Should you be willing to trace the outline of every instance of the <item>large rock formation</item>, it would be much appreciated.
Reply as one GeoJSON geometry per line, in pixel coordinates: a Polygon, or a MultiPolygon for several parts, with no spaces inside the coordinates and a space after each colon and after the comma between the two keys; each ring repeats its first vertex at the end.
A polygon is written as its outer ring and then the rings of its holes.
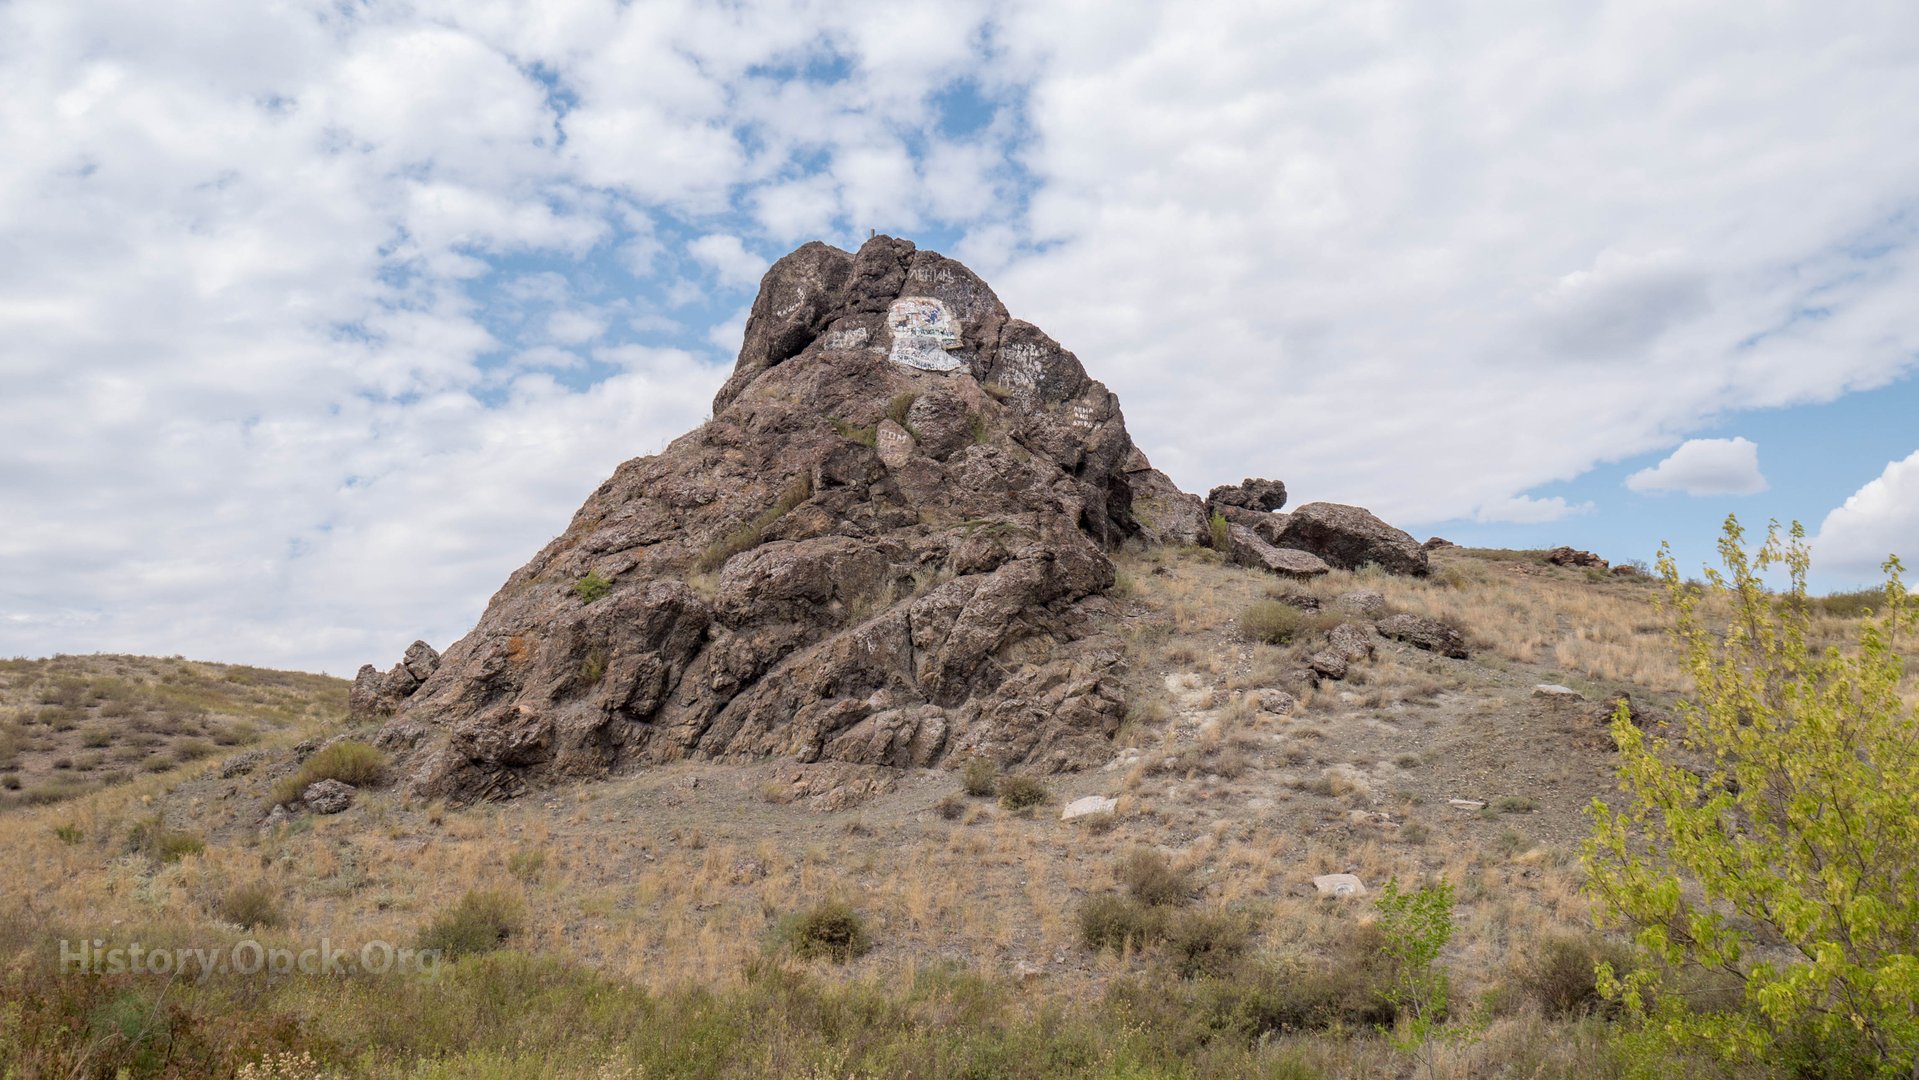
{"type": "Polygon", "coordinates": [[[976,755],[1050,770],[1100,760],[1122,717],[1107,551],[1130,536],[1192,544],[1206,535],[1204,507],[1153,469],[1131,443],[1116,399],[1041,329],[1011,317],[987,285],[956,261],[880,236],[852,254],[814,242],[781,259],[764,276],[734,372],[715,398],[713,418],[657,455],[628,461],[586,501],[564,533],[507,580],[475,627],[411,686],[413,653],[398,675],[365,674],[356,701],[365,717],[392,710],[379,741],[396,751],[411,789],[460,801],[514,795],[549,778],[599,775],[617,767],[687,758],[780,758],[906,766],[976,755]]]}
{"type": "Polygon", "coordinates": [[[1303,505],[1290,514],[1274,544],[1309,551],[1336,567],[1353,571],[1371,563],[1392,574],[1423,576],[1429,572],[1428,553],[1408,534],[1388,524],[1364,508],[1341,504],[1318,502],[1303,505]]]}

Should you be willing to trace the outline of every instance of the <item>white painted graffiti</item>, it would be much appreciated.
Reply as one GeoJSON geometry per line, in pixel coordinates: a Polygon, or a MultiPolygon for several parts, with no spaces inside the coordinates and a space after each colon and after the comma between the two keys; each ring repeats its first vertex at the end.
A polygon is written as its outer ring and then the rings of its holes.
{"type": "Polygon", "coordinates": [[[941,300],[929,297],[908,297],[896,300],[890,305],[887,323],[891,336],[889,359],[905,366],[934,371],[951,371],[962,367],[962,360],[950,352],[961,345],[959,324],[941,300]]]}
{"type": "Polygon", "coordinates": [[[787,306],[777,309],[774,313],[775,317],[784,318],[799,310],[806,303],[806,291],[804,286],[798,286],[796,290],[795,299],[787,306]]]}
{"type": "Polygon", "coordinates": [[[1037,387],[1044,370],[1041,348],[1035,344],[1023,343],[1003,347],[1000,352],[1001,362],[995,374],[998,382],[1009,387],[1024,389],[1037,387]]]}
{"type": "Polygon", "coordinates": [[[869,337],[869,330],[862,326],[844,330],[831,331],[825,338],[824,348],[828,350],[844,351],[857,349],[866,344],[869,337]]]}

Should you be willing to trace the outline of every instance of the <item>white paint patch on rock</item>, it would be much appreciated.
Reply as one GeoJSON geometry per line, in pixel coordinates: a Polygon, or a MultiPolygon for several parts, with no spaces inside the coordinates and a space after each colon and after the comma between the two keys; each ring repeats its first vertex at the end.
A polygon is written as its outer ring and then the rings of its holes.
{"type": "Polygon", "coordinates": [[[946,372],[962,367],[962,360],[950,352],[960,346],[960,325],[941,300],[931,297],[903,297],[890,304],[887,323],[891,336],[889,359],[898,364],[923,370],[946,372]]]}
{"type": "Polygon", "coordinates": [[[1091,815],[1115,812],[1118,802],[1116,798],[1094,795],[1090,795],[1073,801],[1065,806],[1061,815],[1061,821],[1068,821],[1091,815]]]}
{"type": "Polygon", "coordinates": [[[1362,881],[1355,875],[1346,873],[1315,876],[1312,881],[1320,897],[1355,898],[1365,896],[1368,892],[1362,881]]]}

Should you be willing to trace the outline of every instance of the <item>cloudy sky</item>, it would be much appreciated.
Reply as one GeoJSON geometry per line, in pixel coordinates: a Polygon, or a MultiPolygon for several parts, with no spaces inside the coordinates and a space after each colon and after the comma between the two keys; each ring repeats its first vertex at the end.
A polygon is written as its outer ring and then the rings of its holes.
{"type": "Polygon", "coordinates": [[[621,459],[653,451],[703,418],[731,360],[758,275],[779,254],[815,237],[850,246],[877,228],[963,259],[1119,393],[1136,440],[1187,489],[1268,475],[1305,500],[1361,502],[1415,532],[1504,547],[1572,543],[1617,558],[1649,557],[1663,538],[1700,562],[1722,517],[1802,519],[1814,533],[1822,585],[1864,584],[1888,552],[1919,549],[1919,7],[1907,2],[1643,2],[886,3],[418,0],[0,1],[0,655],[130,650],[349,673],[362,661],[389,663],[417,636],[444,647],[621,459]]]}

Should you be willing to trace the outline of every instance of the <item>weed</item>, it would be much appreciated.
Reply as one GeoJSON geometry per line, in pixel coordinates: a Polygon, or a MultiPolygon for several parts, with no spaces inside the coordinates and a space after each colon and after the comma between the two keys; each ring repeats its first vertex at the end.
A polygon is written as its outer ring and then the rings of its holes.
{"type": "Polygon", "coordinates": [[[1037,779],[1021,776],[1007,776],[998,782],[998,794],[1000,805],[1006,809],[1014,811],[1028,810],[1047,803],[1052,798],[1049,789],[1037,779]]]}
{"type": "Polygon", "coordinates": [[[813,496],[812,480],[810,473],[801,475],[786,488],[774,505],[740,528],[707,549],[695,562],[695,569],[700,572],[712,571],[719,568],[735,555],[759,546],[764,540],[765,531],[787,514],[813,496]]]}
{"type": "Polygon", "coordinates": [[[573,592],[584,602],[589,604],[605,596],[612,589],[612,582],[595,571],[591,571],[571,585],[573,592]]]}
{"type": "Polygon", "coordinates": [[[329,745],[308,758],[296,772],[281,780],[275,787],[273,801],[280,806],[298,802],[307,788],[322,779],[333,779],[357,788],[377,784],[383,777],[387,762],[386,755],[376,748],[361,742],[346,740],[329,745]]]}
{"type": "Polygon", "coordinates": [[[981,798],[994,796],[998,786],[998,768],[994,762],[986,758],[972,758],[962,770],[962,789],[967,795],[981,798]]]}
{"type": "Polygon", "coordinates": [[[228,891],[218,905],[220,917],[246,930],[280,927],[285,921],[274,891],[261,882],[237,887],[228,891]]]}

